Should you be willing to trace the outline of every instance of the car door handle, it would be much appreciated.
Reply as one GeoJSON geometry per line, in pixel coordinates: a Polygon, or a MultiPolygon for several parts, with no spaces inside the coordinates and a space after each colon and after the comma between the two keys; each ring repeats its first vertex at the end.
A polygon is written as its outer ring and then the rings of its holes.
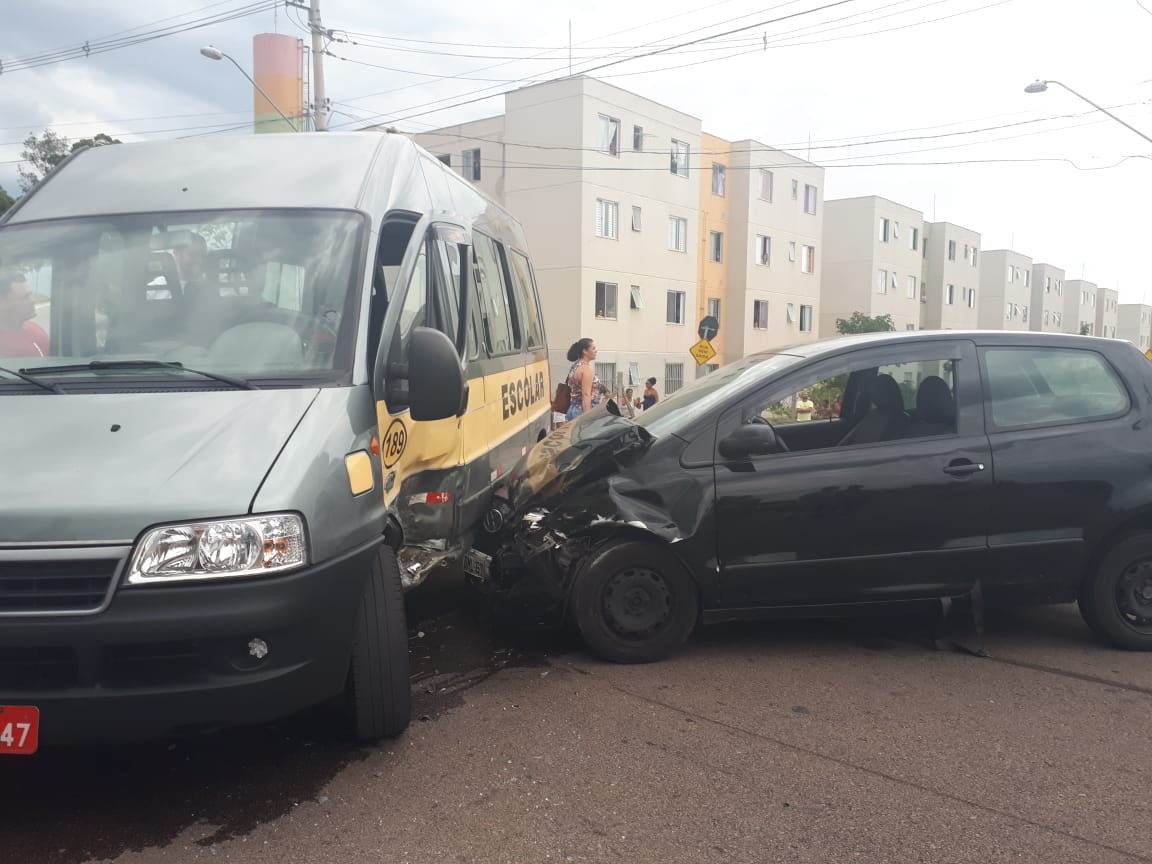
{"type": "Polygon", "coordinates": [[[943,471],[951,476],[962,477],[977,473],[986,469],[984,463],[975,463],[967,461],[957,461],[946,466],[943,471]]]}

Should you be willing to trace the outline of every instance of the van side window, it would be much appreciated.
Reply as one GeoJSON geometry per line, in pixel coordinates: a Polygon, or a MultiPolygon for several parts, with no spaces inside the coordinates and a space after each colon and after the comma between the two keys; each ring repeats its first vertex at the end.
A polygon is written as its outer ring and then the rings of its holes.
{"type": "MultiPolygon", "coordinates": [[[[466,260],[469,254],[469,247],[442,233],[438,240],[441,250],[441,259],[442,267],[445,271],[446,290],[445,311],[445,321],[450,323],[445,325],[445,332],[455,341],[457,337],[455,330],[459,317],[462,274],[462,262],[466,260]]],[[[475,360],[479,354],[479,347],[474,320],[470,315],[467,328],[467,340],[464,357],[475,360]]]]}
{"type": "Polygon", "coordinates": [[[429,261],[426,246],[420,252],[406,292],[400,314],[399,329],[399,343],[405,352],[413,329],[418,326],[429,326],[429,261]]]}
{"type": "Polygon", "coordinates": [[[508,271],[518,301],[523,312],[526,347],[530,349],[545,347],[544,334],[533,275],[528,257],[514,250],[507,250],[508,271]]]}
{"type": "Polygon", "coordinates": [[[485,343],[490,354],[501,355],[520,351],[521,339],[516,307],[504,280],[498,255],[493,241],[481,234],[474,234],[474,256],[479,305],[484,332],[485,343]]]}

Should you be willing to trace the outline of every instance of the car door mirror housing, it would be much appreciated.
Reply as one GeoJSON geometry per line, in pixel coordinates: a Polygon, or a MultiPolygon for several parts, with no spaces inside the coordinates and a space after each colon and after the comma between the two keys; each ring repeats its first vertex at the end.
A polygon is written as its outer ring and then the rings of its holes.
{"type": "Polygon", "coordinates": [[[416,421],[440,420],[460,415],[466,390],[465,371],[452,339],[442,332],[433,328],[417,327],[412,330],[408,361],[408,402],[411,418],[416,421]]]}
{"type": "Polygon", "coordinates": [[[718,448],[721,456],[730,459],[737,459],[782,452],[783,448],[773,427],[763,423],[749,423],[739,427],[720,442],[718,448]]]}

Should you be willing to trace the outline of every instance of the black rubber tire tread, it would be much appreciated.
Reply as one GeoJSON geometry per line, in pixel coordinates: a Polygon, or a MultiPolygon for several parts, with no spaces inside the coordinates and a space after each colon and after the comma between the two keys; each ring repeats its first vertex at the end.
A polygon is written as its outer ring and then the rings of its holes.
{"type": "Polygon", "coordinates": [[[685,644],[698,623],[699,607],[698,589],[690,574],[676,556],[661,543],[640,541],[616,541],[604,545],[593,551],[578,575],[573,586],[570,607],[572,617],[588,648],[600,658],[616,663],[645,663],[658,661],[667,657],[685,644]],[[607,582],[623,568],[641,566],[659,572],[672,594],[672,619],[659,631],[643,641],[628,640],[615,633],[600,614],[600,597],[607,582]]]}
{"type": "Polygon", "coordinates": [[[398,735],[408,727],[411,711],[411,693],[409,679],[409,655],[404,600],[399,569],[394,551],[388,545],[382,545],[365,582],[364,596],[356,617],[348,687],[353,733],[358,740],[368,742],[398,735]]]}
{"type": "Polygon", "coordinates": [[[1152,651],[1152,634],[1141,633],[1130,626],[1119,610],[1115,597],[1117,582],[1126,568],[1134,561],[1143,558],[1152,558],[1152,533],[1131,534],[1117,541],[1101,558],[1095,570],[1084,582],[1079,593],[1078,606],[1084,620],[1097,635],[1118,647],[1130,650],[1152,651]]]}

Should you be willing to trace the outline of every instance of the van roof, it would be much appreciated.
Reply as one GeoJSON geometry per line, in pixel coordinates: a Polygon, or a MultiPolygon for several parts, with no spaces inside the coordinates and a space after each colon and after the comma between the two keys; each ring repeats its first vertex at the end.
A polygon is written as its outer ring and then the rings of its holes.
{"type": "Polygon", "coordinates": [[[269,134],[132,143],[94,147],[79,153],[16,207],[7,221],[12,224],[45,219],[122,213],[257,208],[398,208],[424,212],[433,205],[421,165],[427,154],[406,136],[374,132],[326,133],[269,134]]]}

